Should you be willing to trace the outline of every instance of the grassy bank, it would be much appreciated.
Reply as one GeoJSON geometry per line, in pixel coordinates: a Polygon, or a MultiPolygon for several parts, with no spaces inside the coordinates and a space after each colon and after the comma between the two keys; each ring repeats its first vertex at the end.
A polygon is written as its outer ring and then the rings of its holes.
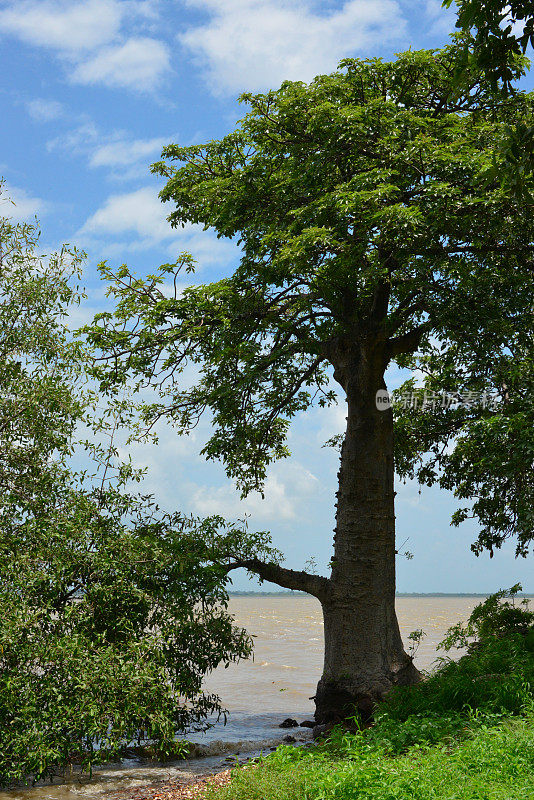
{"type": "Polygon", "coordinates": [[[397,800],[534,800],[534,615],[524,604],[514,605],[518,587],[514,587],[509,601],[505,592],[492,596],[475,609],[467,625],[457,625],[449,631],[445,645],[459,647],[471,644],[470,652],[457,661],[444,659],[436,672],[416,687],[394,689],[377,714],[373,727],[351,733],[336,728],[327,741],[309,750],[282,747],[258,764],[235,771],[227,787],[208,789],[206,796],[212,800],[397,800]]]}
{"type": "Polygon", "coordinates": [[[365,800],[531,800],[534,796],[534,714],[530,713],[515,719],[480,718],[469,720],[457,738],[445,737],[438,743],[413,745],[401,754],[391,755],[377,742],[369,742],[365,736],[350,736],[341,748],[338,743],[310,753],[284,747],[255,767],[236,770],[229,786],[219,789],[210,789],[206,796],[220,800],[365,800]]]}

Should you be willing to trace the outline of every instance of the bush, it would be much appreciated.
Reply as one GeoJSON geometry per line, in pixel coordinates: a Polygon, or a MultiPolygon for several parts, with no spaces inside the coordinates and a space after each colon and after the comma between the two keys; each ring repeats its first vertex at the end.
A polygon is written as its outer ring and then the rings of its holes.
{"type": "Polygon", "coordinates": [[[437,670],[416,686],[396,688],[390,692],[383,706],[382,713],[395,720],[406,720],[410,715],[434,713],[441,715],[468,710],[483,710],[489,713],[520,713],[523,707],[530,702],[534,691],[534,615],[524,601],[517,606],[515,598],[521,587],[517,585],[510,589],[497,592],[474,609],[467,624],[460,623],[450,629],[440,647],[446,650],[467,647],[469,652],[456,661],[443,657],[437,670]]]}
{"type": "Polygon", "coordinates": [[[178,516],[156,519],[142,516],[142,506],[136,519],[123,520],[109,495],[97,505],[90,495],[64,487],[64,496],[57,490],[50,512],[0,532],[0,785],[30,777],[36,779],[51,775],[59,765],[75,761],[86,768],[119,753],[121,747],[133,743],[153,743],[159,756],[176,751],[175,736],[193,723],[200,723],[207,715],[221,710],[218,698],[202,692],[202,678],[219,664],[248,656],[251,642],[245,632],[234,627],[226,609],[225,576],[206,562],[206,538],[217,531],[222,520],[195,521],[178,516]]]}

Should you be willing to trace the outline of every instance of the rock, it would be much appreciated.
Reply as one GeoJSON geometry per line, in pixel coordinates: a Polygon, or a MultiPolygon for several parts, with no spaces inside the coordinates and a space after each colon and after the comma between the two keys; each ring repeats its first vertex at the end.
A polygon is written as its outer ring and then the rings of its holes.
{"type": "Polygon", "coordinates": [[[323,735],[326,731],[327,725],[325,724],[318,724],[320,725],[315,725],[313,729],[313,738],[316,739],[323,735]]]}
{"type": "Polygon", "coordinates": [[[295,737],[290,735],[287,735],[283,737],[283,741],[287,743],[295,743],[296,741],[295,737]]]}
{"type": "Polygon", "coordinates": [[[291,728],[298,727],[299,725],[297,721],[291,718],[287,718],[278,726],[281,728],[291,728]]]}
{"type": "Polygon", "coordinates": [[[316,726],[316,722],[313,720],[306,720],[300,723],[300,727],[313,728],[316,726]]]}
{"type": "Polygon", "coordinates": [[[334,727],[335,727],[334,723],[323,724],[315,725],[313,729],[313,738],[317,739],[331,732],[334,727]]]}

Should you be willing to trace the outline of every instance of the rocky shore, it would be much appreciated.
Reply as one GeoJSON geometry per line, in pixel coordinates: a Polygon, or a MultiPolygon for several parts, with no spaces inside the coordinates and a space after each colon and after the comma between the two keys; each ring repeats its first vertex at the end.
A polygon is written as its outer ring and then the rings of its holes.
{"type": "Polygon", "coordinates": [[[142,787],[134,790],[113,792],[108,797],[112,800],[187,800],[191,798],[202,798],[206,789],[209,785],[214,786],[224,786],[230,781],[232,769],[227,768],[216,774],[203,776],[194,776],[189,780],[185,778],[179,782],[175,781],[153,786],[142,787]]]}
{"type": "MultiPolygon", "coordinates": [[[[119,790],[108,794],[109,800],[188,800],[188,798],[203,798],[207,786],[223,786],[229,783],[233,767],[228,767],[222,764],[211,768],[209,772],[193,774],[185,772],[173,780],[127,790],[119,790]]],[[[287,718],[278,726],[283,729],[312,728],[315,723],[309,720],[299,723],[291,718],[287,718]]],[[[285,735],[280,743],[295,744],[301,744],[310,743],[302,739],[289,735],[285,735]]],[[[251,768],[257,760],[257,756],[253,755],[238,764],[240,768],[251,768]]],[[[235,758],[237,762],[239,753],[235,753],[235,758]]],[[[276,746],[271,746],[269,750],[275,750],[276,746]]],[[[233,760],[231,755],[225,761],[233,760]]],[[[200,755],[206,755],[201,749],[200,755]]]]}

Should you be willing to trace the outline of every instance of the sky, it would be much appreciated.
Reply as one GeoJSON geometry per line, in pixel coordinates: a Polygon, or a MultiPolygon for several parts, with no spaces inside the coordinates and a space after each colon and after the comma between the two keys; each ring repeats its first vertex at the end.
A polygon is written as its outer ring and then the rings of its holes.
{"type": "MultiPolygon", "coordinates": [[[[444,46],[455,21],[454,10],[444,11],[437,0],[159,0],[21,0],[0,2],[0,43],[3,67],[0,76],[0,174],[15,205],[1,211],[20,220],[40,219],[43,252],[51,252],[65,241],[87,252],[84,273],[87,300],[71,319],[76,327],[107,307],[105,287],[98,278],[97,265],[102,259],[115,266],[125,263],[141,275],[189,250],[198,261],[197,282],[209,282],[231,273],[240,258],[236,246],[195,225],[174,231],[165,219],[170,210],[157,199],[163,184],[148,171],[166,143],[190,145],[220,137],[231,131],[246,109],[237,101],[241,92],[277,88],[284,79],[309,81],[317,74],[333,71],[343,57],[379,57],[390,59],[401,50],[444,46]]],[[[247,519],[250,529],[270,531],[275,545],[285,552],[287,566],[300,569],[311,557],[323,573],[331,554],[338,453],[321,445],[344,427],[345,411],[342,401],[335,409],[306,411],[293,424],[290,435],[291,458],[273,465],[267,477],[264,500],[258,494],[241,501],[220,464],[206,463],[199,452],[210,431],[207,420],[189,438],[179,438],[171,428],[161,428],[159,446],[137,446],[131,451],[136,463],[149,469],[145,483],[163,507],[203,515],[218,513],[230,519],[247,519]]],[[[469,549],[477,531],[473,522],[454,529],[448,524],[457,504],[448,492],[399,483],[396,508],[399,549],[413,552],[413,559],[398,558],[398,590],[402,592],[487,592],[522,581],[525,591],[534,592],[534,576],[530,562],[515,560],[512,544],[490,558],[486,555],[476,558],[469,549]]],[[[234,590],[257,588],[244,574],[234,575],[234,590]]],[[[391,389],[400,384],[402,375],[393,368],[388,376],[391,389]]]]}

